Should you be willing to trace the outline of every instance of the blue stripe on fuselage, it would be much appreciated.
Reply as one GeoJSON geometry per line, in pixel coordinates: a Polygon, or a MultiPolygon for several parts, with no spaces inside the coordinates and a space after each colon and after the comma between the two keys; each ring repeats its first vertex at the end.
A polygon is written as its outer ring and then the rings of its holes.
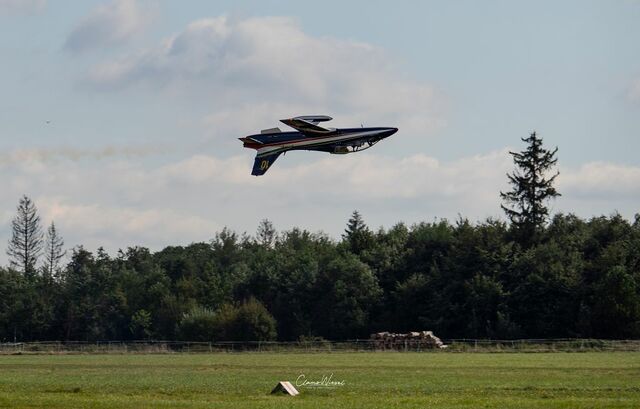
{"type": "Polygon", "coordinates": [[[264,144],[278,143],[282,143],[306,138],[305,134],[298,132],[281,132],[283,133],[263,134],[258,134],[247,136],[250,138],[264,144]]]}

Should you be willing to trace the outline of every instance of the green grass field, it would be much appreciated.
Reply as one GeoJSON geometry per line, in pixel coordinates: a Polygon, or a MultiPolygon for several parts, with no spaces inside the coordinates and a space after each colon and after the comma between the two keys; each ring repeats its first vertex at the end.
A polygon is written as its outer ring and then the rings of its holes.
{"type": "Polygon", "coordinates": [[[15,408],[276,408],[289,407],[312,408],[427,408],[640,408],[640,353],[627,352],[499,354],[479,353],[352,353],[250,353],[126,355],[0,355],[0,407],[15,408]],[[311,381],[333,374],[332,381],[344,381],[344,385],[331,388],[300,387],[301,395],[296,397],[268,395],[278,380],[294,381],[301,374],[311,381]]]}

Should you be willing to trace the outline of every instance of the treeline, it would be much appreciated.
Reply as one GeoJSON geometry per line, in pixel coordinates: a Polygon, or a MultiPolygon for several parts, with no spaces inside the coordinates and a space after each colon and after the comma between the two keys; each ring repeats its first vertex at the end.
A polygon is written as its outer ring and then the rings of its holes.
{"type": "Polygon", "coordinates": [[[44,236],[35,206],[27,196],[21,198],[8,250],[12,266],[0,269],[0,341],[176,339],[195,340],[290,340],[319,337],[336,340],[366,337],[372,332],[387,331],[433,330],[441,338],[543,338],[586,337],[619,339],[640,337],[640,214],[631,222],[617,214],[585,220],[570,214],[557,214],[549,220],[545,201],[559,195],[552,185],[556,175],[548,176],[558,150],[546,151],[535,133],[524,139],[528,148],[513,155],[516,168],[508,177],[513,189],[501,195],[508,222],[490,219],[475,224],[462,217],[453,223],[446,220],[372,231],[357,211],[352,214],[341,240],[295,228],[278,233],[268,220],[263,220],[253,236],[222,229],[210,242],[168,247],[154,253],[143,247],[129,248],[112,257],[100,248],[95,254],[79,246],[71,250],[67,265],[59,265],[63,255],[63,241],[52,224],[44,236]]]}
{"type": "Polygon", "coordinates": [[[80,247],[72,251],[69,263],[52,276],[44,274],[25,275],[13,269],[0,269],[0,340],[35,340],[174,339],[207,340],[295,339],[316,336],[332,339],[364,337],[372,332],[429,329],[446,338],[534,338],[561,337],[636,338],[640,335],[640,215],[633,224],[618,215],[583,220],[573,215],[556,215],[545,229],[540,243],[526,250],[511,239],[512,232],[504,222],[490,220],[473,225],[466,220],[420,223],[410,227],[399,224],[388,230],[370,231],[355,212],[342,241],[336,242],[326,236],[296,229],[276,234],[270,223],[264,220],[256,237],[241,236],[224,229],[209,243],[198,243],[183,247],[169,247],[155,253],[140,247],[130,248],[113,257],[100,250],[93,254],[80,247]]]}

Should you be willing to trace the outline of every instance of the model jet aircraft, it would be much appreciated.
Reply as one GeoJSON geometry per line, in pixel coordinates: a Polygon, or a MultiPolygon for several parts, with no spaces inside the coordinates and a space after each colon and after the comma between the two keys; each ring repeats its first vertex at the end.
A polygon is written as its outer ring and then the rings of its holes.
{"type": "Polygon", "coordinates": [[[241,138],[244,147],[256,149],[257,153],[251,175],[259,176],[263,175],[275,161],[281,153],[292,150],[307,150],[327,152],[334,154],[344,154],[356,152],[369,148],[379,141],[396,133],[399,128],[387,127],[378,127],[344,128],[340,129],[323,127],[317,124],[333,119],[328,116],[316,115],[318,116],[300,116],[280,121],[298,131],[283,132],[279,128],[263,129],[260,134],[256,134],[241,138]]]}

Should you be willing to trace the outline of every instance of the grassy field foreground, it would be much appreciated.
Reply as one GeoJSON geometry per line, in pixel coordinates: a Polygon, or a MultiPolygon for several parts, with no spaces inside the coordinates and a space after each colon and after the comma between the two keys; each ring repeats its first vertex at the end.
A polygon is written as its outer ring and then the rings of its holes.
{"type": "Polygon", "coordinates": [[[34,355],[0,356],[0,407],[15,408],[280,408],[284,407],[321,408],[399,407],[406,408],[640,408],[640,353],[536,353],[532,354],[416,353],[355,353],[278,353],[127,355],[34,355]],[[278,380],[295,381],[302,373],[309,381],[321,381],[323,376],[344,384],[331,387],[300,387],[301,395],[296,397],[272,396],[268,393],[278,380]]]}

